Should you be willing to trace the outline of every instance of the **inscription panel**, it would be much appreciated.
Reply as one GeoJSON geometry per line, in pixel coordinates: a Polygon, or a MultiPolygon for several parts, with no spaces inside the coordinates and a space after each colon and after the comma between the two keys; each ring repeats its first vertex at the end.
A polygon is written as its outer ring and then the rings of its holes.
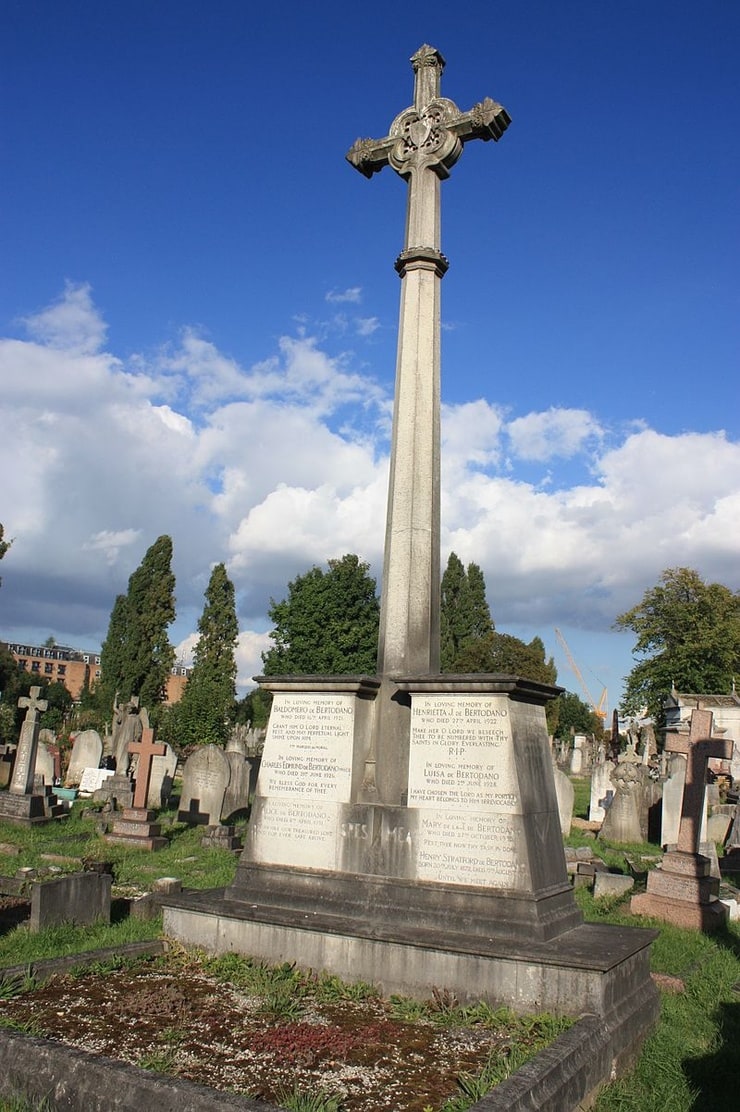
{"type": "Polygon", "coordinates": [[[338,832],[342,805],[350,801],[351,795],[355,700],[354,695],[327,693],[279,693],[274,698],[257,787],[257,805],[250,826],[249,844],[251,857],[257,861],[318,868],[336,869],[338,865],[338,832]]]}
{"type": "Polygon", "coordinates": [[[313,695],[280,694],[276,696],[273,704],[260,771],[257,793],[268,798],[283,797],[340,802],[349,802],[351,792],[352,750],[354,719],[354,696],[341,694],[313,695]]]}
{"type": "Polygon", "coordinates": [[[503,695],[466,696],[428,695],[412,697],[408,794],[409,807],[418,808],[415,862],[417,878],[423,880],[514,889],[526,888],[530,881],[526,856],[521,803],[514,753],[509,700],[503,695]]]}
{"type": "Polygon", "coordinates": [[[302,867],[334,869],[337,865],[337,831],[339,808],[338,804],[276,798],[263,799],[250,821],[250,836],[253,859],[263,863],[286,864],[302,867]]]}

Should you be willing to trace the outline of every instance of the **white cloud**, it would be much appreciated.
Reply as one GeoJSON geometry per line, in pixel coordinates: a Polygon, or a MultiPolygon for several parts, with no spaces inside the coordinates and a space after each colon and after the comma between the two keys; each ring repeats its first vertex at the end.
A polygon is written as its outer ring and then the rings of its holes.
{"type": "Polygon", "coordinates": [[[341,291],[329,291],[325,296],[325,300],[329,303],[333,304],[348,303],[359,303],[361,300],[362,291],[361,287],[351,287],[341,291]]]}
{"type": "Polygon", "coordinates": [[[376,317],[370,317],[368,318],[356,318],[355,325],[358,335],[365,337],[372,335],[380,326],[380,320],[376,317]]]}
{"type": "Polygon", "coordinates": [[[600,441],[602,430],[596,420],[585,410],[575,409],[551,408],[545,412],[532,412],[523,417],[514,419],[506,428],[513,454],[523,460],[543,462],[557,457],[569,458],[582,451],[587,444],[600,441]]]}
{"type": "Polygon", "coordinates": [[[54,348],[76,354],[94,354],[100,350],[105,340],[107,326],[92,302],[91,287],[87,284],[76,285],[68,282],[62,295],[58,301],[36,314],[23,318],[28,333],[39,342],[54,348]]]}
{"type": "MultiPolygon", "coordinates": [[[[390,397],[374,380],[358,373],[350,355],[331,354],[312,336],[282,337],[272,359],[244,368],[188,329],[175,349],[127,362],[83,342],[60,349],[52,332],[34,341],[0,340],[0,469],[4,477],[1,521],[14,543],[2,563],[4,634],[36,629],[64,641],[92,646],[104,636],[112,603],[152,541],[163,532],[173,536],[179,619],[172,635],[186,649],[202,608],[204,586],[214,562],[226,561],[240,600],[240,681],[260,672],[270,596],[283,598],[289,579],[328,558],[356,551],[380,575],[385,517],[390,397]]],[[[737,523],[740,506],[740,446],[719,432],[667,436],[636,422],[626,430],[606,429],[587,411],[555,409],[514,418],[488,400],[443,406],[442,498],[443,560],[451,549],[483,568],[497,625],[520,623],[545,633],[553,624],[608,630],[616,614],[635,603],[666,567],[684,564],[737,588],[737,523]],[[555,481],[546,487],[529,480],[533,464],[546,462],[555,481]],[[576,486],[563,460],[581,464],[576,486]],[[527,482],[516,470],[520,458],[528,463],[527,482]]],[[[67,291],[61,300],[87,304],[83,316],[98,318],[92,302],[67,291]]]]}

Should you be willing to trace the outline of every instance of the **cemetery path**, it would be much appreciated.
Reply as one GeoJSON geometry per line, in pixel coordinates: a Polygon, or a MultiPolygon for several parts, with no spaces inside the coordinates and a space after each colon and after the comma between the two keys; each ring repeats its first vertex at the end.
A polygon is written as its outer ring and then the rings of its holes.
{"type": "Polygon", "coordinates": [[[108,970],[90,967],[74,976],[56,976],[31,991],[0,1002],[0,1022],[14,1024],[35,1035],[53,1038],[91,1052],[179,1076],[214,1088],[235,1090],[274,1103],[295,1090],[339,1094],[345,1112],[421,1112],[427,1106],[438,1110],[447,1099],[461,1093],[456,1080],[461,1072],[477,1073],[494,1053],[506,1057],[512,1042],[505,1026],[445,1026],[422,1019],[408,1022],[398,1018],[389,1002],[379,999],[318,1001],[308,993],[293,1000],[276,986],[269,995],[255,995],[211,974],[197,955],[173,952],[162,958],[139,961],[133,967],[108,970]]]}

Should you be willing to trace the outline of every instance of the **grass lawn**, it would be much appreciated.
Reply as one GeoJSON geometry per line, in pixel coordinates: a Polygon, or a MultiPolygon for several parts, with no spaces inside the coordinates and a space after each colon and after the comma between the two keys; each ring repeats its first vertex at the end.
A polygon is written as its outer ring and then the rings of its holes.
{"type": "MultiPolygon", "coordinates": [[[[736,923],[713,937],[628,915],[629,899],[595,902],[587,890],[578,889],[576,896],[588,920],[659,927],[660,935],[652,949],[652,971],[659,976],[662,1003],[660,1020],[631,1075],[604,1088],[595,1106],[596,1112],[689,1112],[734,1106],[736,1090],[740,1087],[740,929],[736,923]]],[[[82,805],[76,804],[69,820],[30,829],[0,824],[0,873],[13,876],[19,867],[50,868],[43,854],[55,854],[81,860],[111,861],[114,873],[114,896],[146,892],[158,876],[179,876],[186,887],[206,888],[227,885],[233,876],[237,857],[227,851],[200,847],[201,830],[176,824],[173,813],[162,815],[169,845],[155,854],[107,843],[95,833],[92,821],[81,818],[82,805]],[[17,855],[7,851],[8,846],[19,848],[17,855]]],[[[33,935],[22,925],[0,935],[0,967],[154,937],[161,931],[160,920],[144,922],[115,915],[111,927],[79,928],[65,926],[33,935]]],[[[590,844],[614,868],[628,868],[624,848],[605,845],[574,831],[569,844],[590,844]]],[[[631,861],[659,853],[657,847],[647,845],[626,848],[631,861]]],[[[583,809],[588,781],[577,781],[576,814],[583,809]]],[[[74,861],[50,866],[67,872],[77,871],[80,865],[74,861]]],[[[0,1103],[0,1112],[26,1106],[0,1103]]]]}

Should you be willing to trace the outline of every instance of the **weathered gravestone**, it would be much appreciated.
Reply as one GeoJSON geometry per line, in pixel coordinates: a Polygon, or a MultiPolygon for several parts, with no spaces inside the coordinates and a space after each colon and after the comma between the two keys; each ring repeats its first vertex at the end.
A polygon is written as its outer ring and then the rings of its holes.
{"type": "Polygon", "coordinates": [[[634,748],[630,746],[619,756],[616,767],[611,771],[611,781],[614,787],[615,794],[606,813],[598,837],[618,843],[640,843],[643,839],[643,833],[640,821],[640,809],[642,804],[645,770],[634,748]]]}
{"type": "Polygon", "coordinates": [[[110,924],[112,875],[84,872],[34,884],[32,888],[30,927],[32,932],[66,923],[85,925],[100,921],[110,924]]]}
{"type": "Polygon", "coordinates": [[[569,777],[557,767],[553,752],[553,770],[561,833],[566,838],[570,833],[572,823],[575,789],[569,777]]]}
{"type": "Polygon", "coordinates": [[[80,796],[93,795],[97,791],[101,789],[105,783],[113,777],[114,773],[112,770],[101,768],[86,767],[80,777],[79,788],[79,792],[80,796]]]}
{"type": "Polygon", "coordinates": [[[233,817],[247,810],[249,805],[252,765],[250,761],[241,753],[237,750],[227,748],[225,755],[230,767],[230,776],[220,814],[221,820],[226,822],[233,817]]]}
{"type": "Polygon", "coordinates": [[[676,849],[664,854],[661,866],[649,872],[647,891],[632,898],[631,909],[634,913],[652,916],[680,926],[708,930],[716,929],[726,923],[728,908],[718,900],[719,879],[711,874],[711,861],[699,852],[702,824],[705,808],[707,761],[712,757],[730,759],[732,741],[712,736],[713,716],[711,711],[694,709],[692,713],[688,737],[679,728],[666,730],[665,748],[670,752],[684,754],[686,758],[686,772],[676,849]]]}
{"type": "Polygon", "coordinates": [[[86,729],[77,734],[74,739],[68,767],[64,782],[66,787],[78,787],[85,768],[98,768],[102,757],[103,744],[98,732],[93,729],[86,729]]]}
{"type": "Polygon", "coordinates": [[[194,824],[215,825],[219,823],[225,796],[231,773],[230,765],[223,750],[214,745],[206,745],[197,750],[189,756],[184,766],[182,788],[178,816],[178,821],[194,824]]]}
{"type": "Polygon", "coordinates": [[[589,820],[593,822],[603,822],[608,808],[614,796],[615,788],[610,778],[616,766],[613,761],[604,759],[594,764],[591,775],[591,786],[589,810],[589,820]]]}
{"type": "Polygon", "coordinates": [[[0,793],[0,817],[6,821],[28,824],[43,822],[60,815],[64,809],[57,804],[56,797],[46,788],[39,789],[35,780],[36,755],[38,747],[39,725],[39,716],[47,707],[47,701],[39,698],[41,688],[36,686],[30,689],[29,695],[19,698],[18,706],[26,709],[26,715],[22,726],[8,791],[0,793]]]}
{"type": "Polygon", "coordinates": [[[600,1015],[610,1039],[608,1065],[636,1047],[657,1015],[657,993],[648,973],[651,933],[582,922],[566,872],[544,706],[560,690],[517,676],[439,674],[439,449],[440,283],[448,264],[439,247],[439,187],[469,140],[499,138],[510,121],[505,109],[488,98],[466,113],[438,93],[444,59],[425,45],[414,56],[414,104],[396,117],[385,139],[357,141],[347,157],[367,178],[387,164],[409,183],[405,246],[395,266],[402,280],[392,450],[376,676],[281,676],[258,680],[274,698],[247,839],[234,882],[224,891],[174,895],[163,904],[166,935],[218,951],[239,950],[269,961],[293,960],[346,977],[376,982],[386,991],[427,997],[433,984],[465,1000],[485,998],[523,1011],[538,1008],[579,1015],[586,1009],[600,1015]]]}
{"type": "Polygon", "coordinates": [[[45,786],[49,787],[53,786],[55,777],[55,764],[54,757],[43,741],[39,738],[35,759],[34,778],[45,786]]]}
{"type": "Polygon", "coordinates": [[[177,765],[177,756],[174,749],[166,742],[164,754],[154,756],[151,763],[150,777],[146,805],[150,809],[158,810],[166,805],[170,797],[177,765]]]}

